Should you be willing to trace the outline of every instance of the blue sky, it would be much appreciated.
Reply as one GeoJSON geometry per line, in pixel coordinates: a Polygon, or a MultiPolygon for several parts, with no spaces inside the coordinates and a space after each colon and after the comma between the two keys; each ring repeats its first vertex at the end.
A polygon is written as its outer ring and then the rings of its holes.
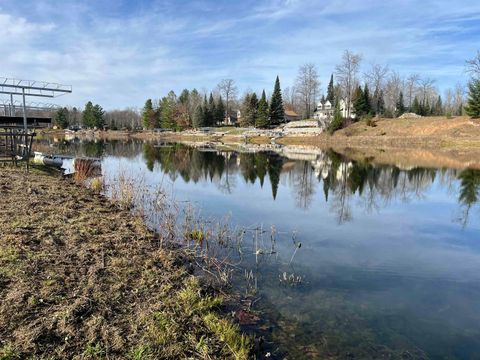
{"type": "Polygon", "coordinates": [[[307,0],[183,1],[126,1],[98,0],[94,1],[0,0],[0,47],[2,51],[0,76],[55,81],[73,85],[74,94],[57,99],[56,103],[82,106],[89,99],[109,109],[143,105],[146,98],[160,98],[172,89],[178,92],[185,87],[211,91],[222,78],[235,78],[240,91],[265,89],[270,93],[276,74],[280,76],[282,87],[293,85],[298,67],[308,62],[318,65],[323,91],[345,48],[362,54],[365,71],[372,63],[388,64],[390,68],[404,75],[414,72],[437,79],[437,88],[443,91],[459,82],[465,83],[464,63],[480,49],[480,0],[442,1],[406,1],[348,0],[318,1],[307,0]]]}

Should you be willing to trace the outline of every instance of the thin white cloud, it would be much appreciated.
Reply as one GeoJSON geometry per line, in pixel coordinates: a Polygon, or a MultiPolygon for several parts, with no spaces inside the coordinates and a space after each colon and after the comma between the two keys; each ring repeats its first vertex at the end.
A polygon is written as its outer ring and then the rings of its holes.
{"type": "MultiPolygon", "coordinates": [[[[454,6],[445,1],[427,1],[420,3],[412,0],[383,2],[375,0],[360,1],[348,0],[319,1],[315,0],[264,0],[249,6],[233,5],[208,1],[191,3],[157,2],[146,10],[136,6],[132,12],[99,11],[93,3],[66,0],[62,2],[26,1],[21,3],[22,17],[15,16],[16,3],[8,11],[4,5],[0,11],[0,48],[9,50],[2,55],[2,75],[22,77],[70,83],[74,86],[74,93],[60,100],[82,106],[88,100],[101,103],[106,108],[141,105],[145,98],[162,96],[172,89],[213,87],[223,77],[234,77],[241,88],[271,89],[276,74],[280,75],[283,87],[293,83],[299,64],[312,61],[319,66],[323,83],[327,81],[344,49],[361,52],[367,62],[387,63],[398,72],[422,71],[428,76],[438,77],[440,85],[453,81],[464,60],[476,52],[480,41],[475,20],[480,19],[480,5],[475,1],[465,0],[454,6]]],[[[108,8],[108,0],[99,2],[108,8]]],[[[120,5],[112,2],[112,9],[120,5]]]]}
{"type": "Polygon", "coordinates": [[[46,24],[39,24],[27,21],[24,17],[15,17],[8,14],[4,14],[0,13],[0,41],[5,42],[12,38],[16,40],[25,39],[23,38],[35,35],[39,33],[48,32],[55,28],[54,24],[50,23],[46,24]]]}

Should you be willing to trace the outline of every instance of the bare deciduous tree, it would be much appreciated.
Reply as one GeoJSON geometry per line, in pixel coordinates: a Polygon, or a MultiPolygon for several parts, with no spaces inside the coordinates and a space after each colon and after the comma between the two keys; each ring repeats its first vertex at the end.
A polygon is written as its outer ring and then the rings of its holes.
{"type": "Polygon", "coordinates": [[[410,75],[409,76],[406,81],[406,96],[409,109],[411,109],[416,90],[419,82],[420,78],[419,74],[415,73],[414,73],[410,75]]]}
{"type": "Polygon", "coordinates": [[[455,88],[454,105],[455,109],[455,113],[462,116],[462,112],[463,106],[465,102],[465,92],[466,94],[465,88],[462,84],[458,83],[457,84],[455,88]]]}
{"type": "Polygon", "coordinates": [[[447,89],[445,93],[445,97],[444,104],[446,114],[451,115],[452,115],[455,113],[454,104],[454,94],[452,90],[453,89],[447,89]]]}
{"type": "Polygon", "coordinates": [[[466,61],[466,72],[470,74],[471,76],[476,78],[480,78],[480,50],[478,50],[476,56],[472,59],[466,61]]]}
{"type": "Polygon", "coordinates": [[[404,82],[398,72],[392,71],[386,82],[385,89],[386,99],[385,104],[386,108],[391,110],[395,110],[396,104],[400,96],[400,92],[403,92],[404,82]]]}
{"type": "Polygon", "coordinates": [[[118,109],[105,112],[105,122],[112,128],[129,128],[133,129],[141,126],[142,121],[140,112],[136,109],[132,108],[127,108],[123,110],[118,110],[118,109]]]}
{"type": "Polygon", "coordinates": [[[384,90],[385,80],[389,71],[388,66],[383,66],[379,64],[372,64],[370,70],[364,74],[365,79],[369,86],[373,91],[377,91],[384,90]]]}
{"type": "Polygon", "coordinates": [[[347,117],[350,117],[351,107],[351,102],[353,93],[356,86],[356,77],[358,73],[361,60],[361,55],[345,50],[345,51],[342,57],[342,62],[336,66],[335,75],[336,73],[336,78],[341,87],[342,92],[346,103],[347,117]]]}
{"type": "Polygon", "coordinates": [[[420,78],[419,81],[420,92],[422,97],[422,102],[425,103],[426,101],[430,96],[434,90],[434,88],[435,80],[427,77],[428,78],[420,78]]]}
{"type": "Polygon", "coordinates": [[[282,96],[284,104],[289,107],[295,109],[293,110],[297,110],[298,104],[296,90],[295,86],[291,86],[293,87],[286,87],[282,92],[282,96]]]}
{"type": "Polygon", "coordinates": [[[229,110],[230,110],[229,106],[231,101],[234,100],[237,93],[237,88],[233,79],[222,79],[218,85],[217,86],[218,90],[223,97],[225,98],[226,104],[226,113],[228,114],[229,110]]]}
{"type": "Polygon", "coordinates": [[[298,73],[295,85],[297,95],[298,94],[304,108],[304,117],[309,118],[312,112],[312,108],[315,103],[317,94],[319,93],[320,82],[318,78],[318,73],[317,69],[315,65],[311,63],[307,63],[299,67],[298,73]]]}

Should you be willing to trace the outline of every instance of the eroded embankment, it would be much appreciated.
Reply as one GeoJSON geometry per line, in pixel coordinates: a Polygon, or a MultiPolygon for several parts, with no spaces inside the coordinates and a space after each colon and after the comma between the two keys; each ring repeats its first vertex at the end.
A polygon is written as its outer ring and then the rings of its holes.
{"type": "Polygon", "coordinates": [[[142,219],[119,207],[105,198],[67,180],[33,169],[28,175],[23,169],[0,166],[0,359],[31,358],[130,358],[134,359],[167,358],[248,358],[248,339],[240,335],[238,327],[218,315],[222,299],[204,289],[197,278],[192,275],[188,256],[181,250],[160,246],[161,240],[147,229],[142,219]]]}

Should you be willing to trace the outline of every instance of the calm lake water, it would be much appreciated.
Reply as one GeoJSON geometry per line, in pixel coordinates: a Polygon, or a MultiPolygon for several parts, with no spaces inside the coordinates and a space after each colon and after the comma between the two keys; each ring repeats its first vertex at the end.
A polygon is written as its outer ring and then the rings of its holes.
{"type": "Polygon", "coordinates": [[[275,152],[240,153],[226,149],[198,149],[178,144],[143,143],[139,141],[83,142],[78,141],[54,143],[54,151],[82,155],[102,157],[102,171],[109,182],[122,173],[139,179],[151,186],[164,186],[181,203],[188,201],[210,218],[230,216],[232,224],[252,228],[261,226],[266,232],[261,243],[262,249],[274,246],[274,252],[254,255],[256,249],[245,250],[245,271],[239,270],[235,278],[235,287],[255,301],[253,309],[261,311],[260,328],[275,345],[272,349],[272,357],[362,359],[387,358],[480,359],[480,171],[413,167],[379,166],[365,162],[355,162],[333,152],[284,156],[275,152]],[[275,229],[274,244],[270,238],[272,225],[275,229]]]}

